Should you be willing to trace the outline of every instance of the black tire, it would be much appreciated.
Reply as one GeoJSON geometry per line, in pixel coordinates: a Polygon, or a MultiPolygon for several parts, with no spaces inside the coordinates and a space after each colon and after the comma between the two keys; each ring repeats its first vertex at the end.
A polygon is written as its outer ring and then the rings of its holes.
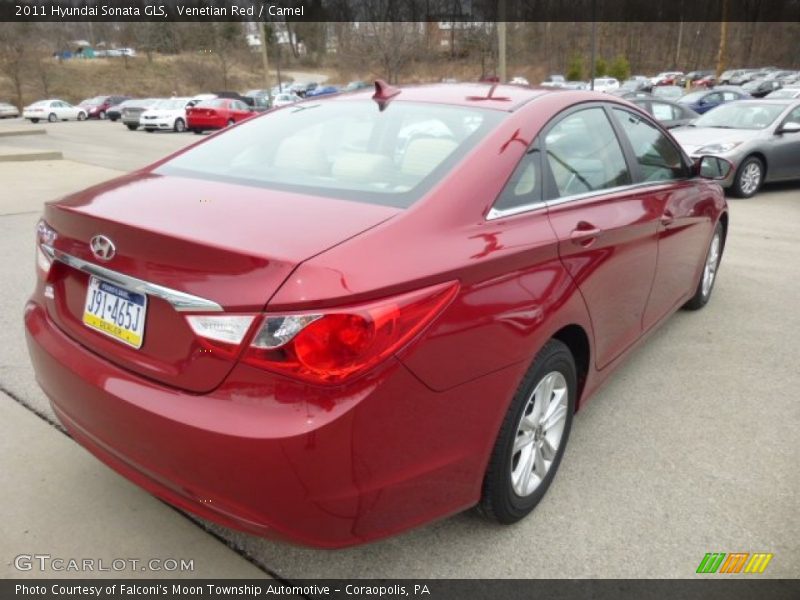
{"type": "Polygon", "coordinates": [[[698,284],[693,296],[688,302],[684,304],[683,308],[687,310],[698,310],[704,307],[708,302],[711,296],[716,279],[718,268],[720,264],[725,242],[725,233],[721,223],[717,223],[712,237],[698,284]],[[717,240],[716,252],[716,256],[711,274],[710,284],[707,288],[704,284],[707,274],[707,270],[712,268],[708,263],[711,254],[715,246],[715,240],[717,240]]]}
{"type": "Polygon", "coordinates": [[[136,131],[138,129],[138,125],[131,124],[127,124],[127,128],[132,131],[136,131]]]}
{"type": "Polygon", "coordinates": [[[33,124],[35,124],[39,122],[39,119],[37,118],[33,118],[31,119],[30,119],[33,124]]]}
{"type": "Polygon", "coordinates": [[[765,173],[765,165],[757,156],[748,156],[740,165],[736,172],[733,184],[731,188],[732,195],[739,198],[749,198],[755,195],[762,187],[765,173]],[[752,183],[753,170],[757,170],[758,174],[758,180],[754,187],[752,183]]]}
{"type": "Polygon", "coordinates": [[[116,122],[118,119],[118,117],[113,117],[109,116],[109,120],[112,122],[116,122]]]}
{"type": "Polygon", "coordinates": [[[155,130],[151,128],[145,128],[145,131],[149,133],[153,133],[155,130]]]}
{"type": "Polygon", "coordinates": [[[503,524],[515,523],[529,514],[542,499],[557,472],[568,441],[574,412],[577,392],[577,377],[574,359],[568,347],[558,340],[550,340],[539,352],[524,377],[517,390],[499,431],[485,475],[480,503],[477,510],[484,516],[503,524]],[[566,383],[567,402],[563,431],[552,461],[544,476],[529,495],[521,496],[513,489],[512,470],[515,466],[515,460],[521,460],[523,456],[516,456],[513,448],[524,413],[533,405],[529,402],[533,393],[544,378],[554,372],[561,373],[566,383]]]}
{"type": "Polygon", "coordinates": [[[53,123],[57,121],[58,120],[56,115],[54,113],[50,113],[48,116],[48,121],[51,123],[53,123]]]}
{"type": "Polygon", "coordinates": [[[82,112],[79,112],[77,118],[78,121],[84,121],[86,118],[86,114],[82,112]]]}
{"type": "Polygon", "coordinates": [[[235,124],[235,121],[233,119],[229,119],[227,122],[227,126],[229,127],[235,124]]]}
{"type": "Polygon", "coordinates": [[[186,129],[186,125],[184,120],[178,117],[175,121],[173,129],[175,130],[173,131],[180,133],[185,131],[186,129]]]}
{"type": "Polygon", "coordinates": [[[98,119],[103,120],[105,120],[107,116],[105,111],[100,111],[97,116],[98,116],[98,119]]]}
{"type": "Polygon", "coordinates": [[[196,128],[192,129],[192,131],[194,134],[199,135],[203,133],[203,130],[196,128]]]}

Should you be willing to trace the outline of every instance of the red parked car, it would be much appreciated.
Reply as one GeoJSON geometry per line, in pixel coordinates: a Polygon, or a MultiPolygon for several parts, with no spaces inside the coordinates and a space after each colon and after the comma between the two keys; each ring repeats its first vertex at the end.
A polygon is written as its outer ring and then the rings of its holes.
{"type": "Polygon", "coordinates": [[[203,101],[192,107],[186,109],[187,125],[190,130],[196,133],[200,133],[207,130],[221,129],[251,117],[255,114],[247,104],[240,100],[225,98],[217,98],[203,101]]]}
{"type": "Polygon", "coordinates": [[[636,106],[608,94],[483,84],[434,85],[395,89],[378,82],[375,89],[316,100],[312,108],[275,110],[128,175],[46,205],[37,233],[37,283],[24,315],[28,344],[38,380],[70,434],[109,466],[173,505],[225,525],[314,546],[341,547],[379,538],[476,506],[500,523],[512,523],[529,513],[545,493],[564,453],[574,415],[642,339],[680,307],[700,309],[711,295],[729,224],[723,190],[707,177],[725,177],[731,165],[711,156],[692,164],[666,130],[636,106]]]}

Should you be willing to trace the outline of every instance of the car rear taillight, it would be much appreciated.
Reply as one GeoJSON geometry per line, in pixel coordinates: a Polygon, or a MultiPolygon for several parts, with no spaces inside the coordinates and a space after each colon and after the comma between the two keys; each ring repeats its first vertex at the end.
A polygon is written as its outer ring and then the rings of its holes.
{"type": "Polygon", "coordinates": [[[51,258],[43,251],[42,246],[52,247],[57,237],[56,231],[51,228],[44,220],[40,220],[36,226],[36,256],[37,272],[41,274],[44,279],[49,272],[52,262],[51,258]]]}
{"type": "Polygon", "coordinates": [[[398,351],[433,321],[450,302],[457,292],[457,282],[449,282],[402,295],[341,309],[282,315],[265,315],[258,331],[242,358],[245,363],[313,383],[336,384],[364,373],[398,351]]]}
{"type": "MultiPolygon", "coordinates": [[[[349,307],[289,314],[264,314],[257,323],[257,330],[240,360],[250,365],[294,378],[318,384],[338,384],[366,372],[399,351],[434,320],[450,302],[458,290],[458,282],[448,282],[401,295],[349,307]]],[[[237,356],[254,320],[254,315],[231,316],[209,315],[190,315],[186,319],[207,350],[222,353],[229,358],[237,356]]]]}

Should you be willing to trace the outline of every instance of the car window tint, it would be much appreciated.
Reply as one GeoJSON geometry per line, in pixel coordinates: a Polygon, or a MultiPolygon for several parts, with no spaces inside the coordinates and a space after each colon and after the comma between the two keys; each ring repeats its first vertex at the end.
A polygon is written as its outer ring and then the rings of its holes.
{"type": "Polygon", "coordinates": [[[673,112],[673,108],[671,105],[659,102],[651,103],[652,110],[651,112],[656,119],[660,121],[665,121],[672,120],[676,118],[673,112]]]}
{"type": "Polygon", "coordinates": [[[272,112],[186,151],[158,168],[158,172],[232,182],[401,207],[409,206],[443,176],[497,124],[507,116],[502,112],[485,109],[396,101],[382,107],[372,101],[311,101],[272,112]]]}
{"type": "Polygon", "coordinates": [[[562,197],[615,187],[631,183],[631,178],[621,148],[611,125],[603,109],[598,107],[583,110],[570,114],[550,129],[545,138],[547,161],[554,178],[558,194],[562,197]]]}
{"type": "Polygon", "coordinates": [[[495,202],[494,208],[498,210],[506,210],[530,205],[534,205],[542,199],[539,162],[540,158],[538,149],[525,154],[517,166],[495,202]]]}
{"type": "Polygon", "coordinates": [[[661,181],[678,179],[685,176],[685,168],[679,151],[673,143],[656,127],[639,116],[623,109],[614,108],[613,111],[618,121],[622,126],[630,142],[640,168],[644,181],[661,181]]]}
{"type": "Polygon", "coordinates": [[[619,108],[615,108],[614,113],[630,141],[644,181],[668,181],[672,179],[679,179],[685,176],[685,170],[680,152],[670,140],[654,125],[629,111],[619,108]]]}
{"type": "Polygon", "coordinates": [[[704,99],[704,103],[709,104],[717,103],[721,102],[723,98],[722,94],[718,93],[713,93],[708,95],[704,99]]]}
{"type": "Polygon", "coordinates": [[[787,117],[784,122],[786,123],[791,122],[796,123],[800,123],[800,105],[798,107],[792,110],[787,117]]]}

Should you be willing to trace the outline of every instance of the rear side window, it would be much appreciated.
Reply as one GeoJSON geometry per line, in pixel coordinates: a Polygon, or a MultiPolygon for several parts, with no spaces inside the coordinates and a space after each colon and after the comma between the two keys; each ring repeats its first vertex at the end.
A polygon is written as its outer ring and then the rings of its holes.
{"type": "Polygon", "coordinates": [[[409,206],[446,173],[498,123],[507,115],[501,112],[478,108],[394,101],[385,106],[383,111],[374,101],[329,101],[310,101],[265,114],[187,151],[158,168],[157,173],[216,180],[401,207],[409,206]]]}
{"type": "Polygon", "coordinates": [[[542,200],[542,189],[540,171],[540,153],[537,148],[524,155],[496,201],[493,208],[502,211],[525,207],[533,207],[542,200]]]}
{"type": "Polygon", "coordinates": [[[681,154],[674,144],[656,127],[639,116],[626,110],[614,108],[613,113],[624,130],[630,142],[641,172],[642,179],[648,182],[673,180],[685,177],[686,173],[681,154]]]}
{"type": "Polygon", "coordinates": [[[675,115],[673,108],[671,105],[660,102],[651,102],[651,113],[658,121],[666,121],[675,119],[680,117],[675,115]]]}
{"type": "Polygon", "coordinates": [[[555,124],[546,135],[545,142],[547,163],[553,176],[558,196],[561,197],[586,193],[630,184],[632,180],[621,147],[603,108],[593,107],[570,114],[555,124]]]}

